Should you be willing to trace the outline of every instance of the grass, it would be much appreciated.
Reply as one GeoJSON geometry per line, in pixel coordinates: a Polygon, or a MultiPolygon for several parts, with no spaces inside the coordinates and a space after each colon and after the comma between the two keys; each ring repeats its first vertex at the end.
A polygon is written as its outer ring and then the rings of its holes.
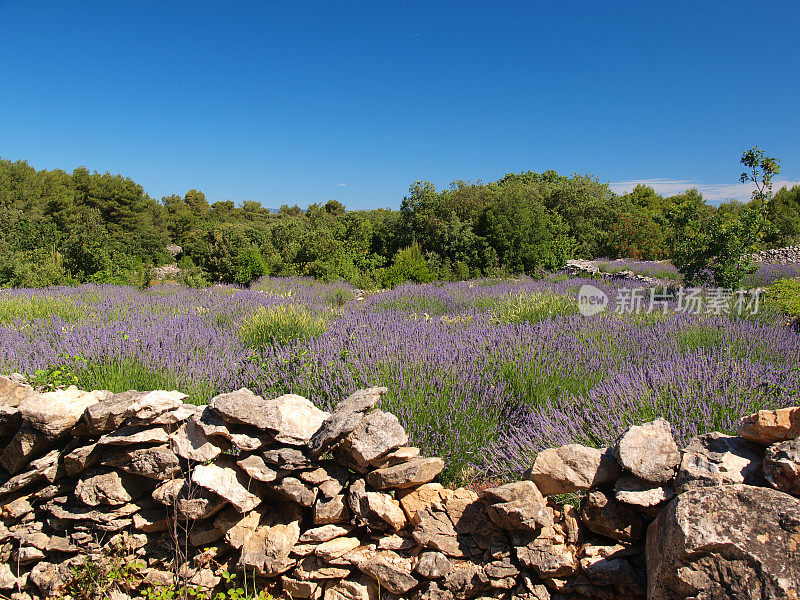
{"type": "Polygon", "coordinates": [[[327,328],[331,315],[327,312],[313,312],[307,308],[300,305],[290,304],[267,307],[262,307],[246,317],[241,326],[240,333],[243,340],[247,345],[255,350],[262,349],[268,345],[285,344],[295,340],[321,335],[327,328]]]}
{"type": "Polygon", "coordinates": [[[12,297],[0,298],[0,324],[11,324],[17,320],[31,321],[40,319],[50,321],[56,318],[72,323],[77,322],[88,317],[89,312],[85,307],[75,304],[71,298],[62,298],[50,296],[30,296],[26,297],[12,297]]]}
{"type": "Polygon", "coordinates": [[[501,324],[526,323],[537,323],[549,317],[574,315],[578,313],[578,307],[575,299],[551,293],[543,292],[541,293],[519,294],[509,295],[499,300],[495,309],[496,321],[501,324]]]}

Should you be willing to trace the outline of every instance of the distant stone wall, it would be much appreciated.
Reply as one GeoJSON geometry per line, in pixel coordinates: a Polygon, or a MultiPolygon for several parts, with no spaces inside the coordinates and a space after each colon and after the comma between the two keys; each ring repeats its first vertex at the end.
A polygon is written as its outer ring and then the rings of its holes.
{"type": "MultiPolygon", "coordinates": [[[[789,598],[800,583],[800,408],[763,412],[743,419],[740,438],[714,433],[696,437],[683,452],[676,445],[668,422],[660,420],[629,428],[611,449],[570,445],[541,452],[523,480],[483,490],[449,489],[433,481],[445,466],[441,459],[420,457],[395,416],[374,408],[387,389],[375,388],[355,392],[328,414],[296,394],[266,400],[245,389],[214,397],[205,408],[184,404],[185,395],[177,391],[127,392],[64,390],[38,395],[19,376],[0,379],[0,463],[5,470],[0,481],[0,593],[16,600],[63,596],[72,566],[115,552],[144,561],[133,585],[142,587],[181,579],[210,589],[220,585],[222,573],[245,569],[280,597],[332,600],[413,599],[423,600],[480,599],[533,600],[675,598],[789,598]],[[555,502],[576,493],[583,495],[578,506],[555,502]]],[[[116,589],[114,599],[131,597],[116,589]]]]}
{"type": "Polygon", "coordinates": [[[754,262],[761,262],[769,264],[800,264],[800,245],[782,248],[765,250],[753,255],[754,262]]]}

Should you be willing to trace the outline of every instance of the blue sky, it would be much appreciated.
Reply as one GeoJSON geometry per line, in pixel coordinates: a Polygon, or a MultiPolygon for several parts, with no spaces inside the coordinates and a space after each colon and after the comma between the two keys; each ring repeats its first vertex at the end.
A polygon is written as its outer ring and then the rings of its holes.
{"type": "Polygon", "coordinates": [[[590,173],[620,191],[644,180],[667,192],[697,185],[709,199],[750,195],[737,184],[741,151],[757,144],[782,161],[781,180],[800,181],[800,2],[787,2],[469,2],[148,2],[0,1],[0,158],[27,160],[37,168],[70,170],[79,165],[132,177],[154,198],[201,188],[210,201],[254,199],[269,207],[339,200],[351,208],[397,207],[413,180],[432,180],[439,188],[456,179],[492,181],[507,173],[527,170],[590,173]]]}

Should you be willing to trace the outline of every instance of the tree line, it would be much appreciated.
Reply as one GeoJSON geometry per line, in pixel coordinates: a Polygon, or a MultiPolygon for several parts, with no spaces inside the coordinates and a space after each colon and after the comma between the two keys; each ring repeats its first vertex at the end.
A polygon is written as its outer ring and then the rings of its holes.
{"type": "MultiPolygon", "coordinates": [[[[620,257],[653,260],[679,257],[702,224],[745,223],[754,203],[725,202],[718,207],[708,204],[695,188],[668,198],[641,184],[621,196],[590,175],[565,176],[552,171],[509,174],[493,183],[458,181],[439,191],[431,182],[413,182],[399,209],[348,211],[336,199],[302,208],[285,205],[275,214],[254,201],[209,203],[201,191],[194,190],[156,200],[147,195],[142,186],[122,175],[102,174],[80,167],[69,173],[59,170],[36,170],[24,161],[0,160],[0,286],[30,287],[87,282],[147,285],[152,267],[172,262],[166,246],[172,242],[183,248],[179,259],[184,283],[197,286],[220,281],[245,285],[260,276],[305,275],[325,280],[345,279],[360,287],[392,286],[404,281],[460,280],[484,275],[529,274],[558,269],[570,258],[620,257]]],[[[800,185],[779,191],[760,207],[768,223],[757,240],[761,247],[778,247],[800,242],[800,185]]]]}

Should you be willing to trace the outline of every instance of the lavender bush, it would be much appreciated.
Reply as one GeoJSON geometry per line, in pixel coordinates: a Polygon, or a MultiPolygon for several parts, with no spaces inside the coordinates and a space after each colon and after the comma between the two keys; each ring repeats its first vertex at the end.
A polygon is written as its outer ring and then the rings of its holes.
{"type": "Polygon", "coordinates": [[[114,390],[176,388],[189,392],[191,401],[204,404],[213,394],[246,386],[266,396],[300,392],[327,409],[357,388],[385,384],[390,390],[383,407],[396,413],[422,451],[447,458],[449,481],[518,476],[541,448],[570,442],[609,445],[627,425],[660,415],[670,420],[681,443],[709,428],[732,432],[736,417],[756,409],[797,403],[800,386],[800,334],[783,322],[681,314],[619,315],[607,312],[588,318],[577,314],[576,294],[582,284],[592,284],[613,297],[622,282],[560,278],[497,280],[421,285],[403,285],[359,303],[348,302],[355,290],[345,284],[320,284],[299,278],[262,280],[252,289],[221,287],[200,290],[172,287],[143,291],[111,285],[0,291],[0,366],[4,372],[17,371],[30,375],[57,365],[76,375],[81,386],[114,390]],[[248,338],[247,327],[258,315],[325,315],[310,328],[299,327],[297,336],[248,338]]]}

